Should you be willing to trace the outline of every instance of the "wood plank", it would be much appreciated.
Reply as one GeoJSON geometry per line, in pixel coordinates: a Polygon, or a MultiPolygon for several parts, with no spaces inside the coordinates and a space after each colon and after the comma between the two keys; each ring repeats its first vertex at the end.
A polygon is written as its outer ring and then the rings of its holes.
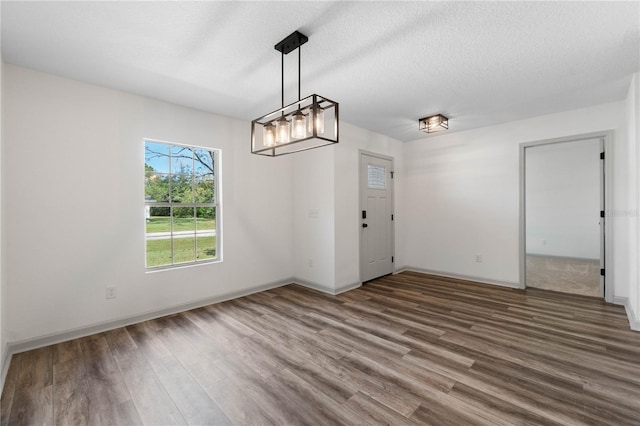
{"type": "Polygon", "coordinates": [[[358,392],[347,401],[346,406],[358,415],[361,424],[372,425],[396,425],[400,426],[409,425],[415,425],[420,424],[401,415],[363,393],[358,392]]]}
{"type": "Polygon", "coordinates": [[[47,386],[31,389],[27,391],[19,390],[15,393],[8,424],[11,425],[46,425],[53,424],[54,420],[53,393],[53,385],[47,385],[47,386]]]}
{"type": "MultiPolygon", "coordinates": [[[[131,401],[131,397],[124,383],[123,377],[112,354],[104,335],[102,333],[80,339],[80,345],[86,372],[83,376],[85,381],[84,391],[88,401],[88,408],[89,424],[101,424],[104,420],[105,413],[111,412],[124,403],[131,401]]],[[[85,404],[78,404],[84,408],[85,404]]]]}
{"type": "Polygon", "coordinates": [[[504,399],[498,398],[481,391],[458,382],[454,386],[449,394],[452,397],[469,403],[484,411],[494,413],[511,424],[550,426],[553,425],[561,426],[562,424],[536,414],[530,411],[513,404],[504,399]]]}
{"type": "Polygon", "coordinates": [[[122,328],[106,332],[105,336],[124,379],[124,383],[129,392],[142,424],[165,424],[182,425],[187,423],[173,401],[149,364],[145,356],[138,348],[126,329],[122,328]]]}
{"type": "Polygon", "coordinates": [[[15,384],[8,424],[52,424],[54,411],[53,404],[53,348],[49,346],[20,354],[20,370],[15,384]]]}
{"type": "Polygon", "coordinates": [[[22,370],[22,361],[24,357],[24,353],[20,353],[12,356],[2,392],[0,400],[0,426],[6,426],[8,425],[17,382],[22,370]]]}
{"type": "Polygon", "coordinates": [[[53,383],[53,348],[49,346],[24,353],[21,361],[22,367],[19,374],[18,380],[16,384],[16,392],[28,392],[32,390],[36,390],[51,386],[53,383]]]}
{"type": "Polygon", "coordinates": [[[175,336],[172,326],[171,317],[165,317],[154,321],[157,327],[140,327],[132,326],[127,328],[133,340],[147,359],[154,373],[179,410],[182,416],[188,424],[225,424],[229,422],[219,408],[177,358],[176,353],[180,356],[180,350],[190,350],[182,347],[183,342],[175,336]],[[164,347],[158,354],[155,349],[164,347]]]}
{"type": "Polygon", "coordinates": [[[63,362],[58,362],[54,364],[54,392],[53,396],[54,416],[54,420],[56,424],[89,424],[91,416],[89,412],[90,408],[90,399],[91,392],[88,388],[87,371],[81,353],[76,354],[78,358],[68,357],[64,357],[59,359],[67,359],[63,362]]]}

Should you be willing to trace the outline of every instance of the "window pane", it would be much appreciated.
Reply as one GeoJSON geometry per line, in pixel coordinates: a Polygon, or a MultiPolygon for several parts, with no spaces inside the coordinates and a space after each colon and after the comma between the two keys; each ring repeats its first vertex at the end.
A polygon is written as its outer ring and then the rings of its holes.
{"type": "Polygon", "coordinates": [[[158,173],[151,171],[147,171],[145,174],[145,201],[165,202],[169,201],[169,174],[158,173]]]}
{"type": "Polygon", "coordinates": [[[146,252],[147,268],[189,263],[216,258],[216,223],[214,157],[215,152],[206,149],[181,146],[168,143],[145,141],[145,208],[146,252]],[[166,206],[158,206],[161,202],[166,206]]]}
{"type": "Polygon", "coordinates": [[[180,233],[184,234],[185,232],[190,233],[194,233],[196,229],[195,222],[195,207],[173,207],[173,229],[174,237],[180,236],[180,233]]]}
{"type": "Polygon", "coordinates": [[[214,203],[214,181],[211,174],[207,176],[195,176],[195,183],[194,194],[196,203],[214,203]]]}
{"type": "Polygon", "coordinates": [[[193,149],[194,163],[194,173],[200,175],[208,175],[213,177],[214,164],[213,161],[213,152],[205,150],[199,149],[193,149]]]}
{"type": "Polygon", "coordinates": [[[194,203],[194,194],[192,182],[192,175],[187,175],[179,174],[177,175],[172,175],[171,184],[171,201],[174,203],[194,203]]]}
{"type": "Polygon", "coordinates": [[[173,245],[173,263],[195,262],[195,238],[193,233],[190,234],[190,236],[182,235],[176,235],[174,232],[173,245]]]}
{"type": "MultiPolygon", "coordinates": [[[[147,218],[146,225],[146,233],[167,233],[171,231],[171,223],[169,214],[170,212],[170,207],[161,207],[147,206],[146,209],[149,214],[147,218]]],[[[151,237],[148,234],[147,237],[151,237]]]]}
{"type": "Polygon", "coordinates": [[[386,189],[386,167],[373,164],[368,164],[368,188],[375,189],[386,189]]]}
{"type": "Polygon", "coordinates": [[[196,207],[197,227],[197,231],[200,232],[209,231],[213,231],[216,229],[215,212],[215,207],[196,207]]]}
{"type": "Polygon", "coordinates": [[[154,171],[160,173],[169,173],[169,145],[160,143],[145,141],[145,172],[150,171],[154,171]]]}
{"type": "Polygon", "coordinates": [[[171,239],[167,237],[162,239],[151,239],[146,241],[146,267],[154,267],[167,265],[171,265],[171,239]]]}
{"type": "Polygon", "coordinates": [[[210,236],[197,236],[197,260],[212,259],[216,257],[216,237],[212,235],[210,236]]]}
{"type": "Polygon", "coordinates": [[[174,174],[180,173],[183,174],[193,174],[193,156],[191,148],[178,146],[171,146],[171,173],[174,174]]]}

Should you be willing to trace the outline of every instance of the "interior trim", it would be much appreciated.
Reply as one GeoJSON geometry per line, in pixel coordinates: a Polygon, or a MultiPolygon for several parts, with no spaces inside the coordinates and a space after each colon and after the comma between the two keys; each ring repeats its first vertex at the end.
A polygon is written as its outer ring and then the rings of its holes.
{"type": "Polygon", "coordinates": [[[363,284],[361,282],[357,282],[349,284],[344,285],[335,289],[335,290],[327,287],[323,285],[309,281],[294,278],[293,283],[315,290],[328,294],[332,295],[336,295],[358,288],[363,284]]]}
{"type": "Polygon", "coordinates": [[[495,285],[499,286],[520,289],[520,283],[513,281],[504,281],[469,275],[451,273],[447,272],[427,269],[407,265],[402,268],[395,271],[394,274],[409,271],[445,277],[478,282],[478,283],[495,285]]]}
{"type": "Polygon", "coordinates": [[[629,297],[625,297],[613,296],[613,304],[619,305],[623,305],[625,309],[628,318],[629,324],[631,329],[635,331],[640,331],[640,319],[637,319],[630,301],[629,297]]]}
{"type": "MultiPolygon", "coordinates": [[[[520,159],[519,166],[519,190],[520,194],[519,207],[519,267],[520,271],[519,288],[526,289],[526,233],[525,200],[525,149],[536,146],[592,139],[602,139],[603,147],[606,154],[604,160],[604,184],[602,188],[604,192],[604,212],[613,212],[613,180],[609,174],[613,167],[612,157],[614,152],[613,143],[615,136],[615,130],[603,130],[590,133],[520,143],[519,150],[520,159]]],[[[603,297],[606,302],[613,303],[615,281],[613,263],[613,222],[605,216],[604,223],[604,266],[606,273],[604,277],[605,289],[603,297]]]]}

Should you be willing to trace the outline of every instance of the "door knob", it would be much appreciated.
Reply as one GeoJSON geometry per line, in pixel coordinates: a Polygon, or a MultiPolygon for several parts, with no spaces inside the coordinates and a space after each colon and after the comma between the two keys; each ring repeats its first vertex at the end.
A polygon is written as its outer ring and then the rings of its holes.
{"type": "Polygon", "coordinates": [[[363,228],[367,228],[368,226],[368,224],[364,223],[362,225],[363,228]]]}

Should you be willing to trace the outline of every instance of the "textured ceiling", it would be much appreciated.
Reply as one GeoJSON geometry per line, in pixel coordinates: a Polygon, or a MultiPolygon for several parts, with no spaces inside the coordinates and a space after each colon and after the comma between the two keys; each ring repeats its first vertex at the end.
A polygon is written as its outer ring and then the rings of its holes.
{"type": "MultiPolygon", "coordinates": [[[[339,102],[342,120],[405,141],[428,136],[418,131],[418,118],[437,112],[449,116],[451,132],[623,99],[626,94],[631,74],[640,70],[640,2],[199,2],[1,2],[2,55],[5,62],[246,120],[253,119],[280,107],[280,55],[272,46],[296,29],[310,37],[302,49],[302,96],[316,93],[339,102]]],[[[286,104],[297,99],[297,53],[285,56],[286,84],[286,104]]]]}

